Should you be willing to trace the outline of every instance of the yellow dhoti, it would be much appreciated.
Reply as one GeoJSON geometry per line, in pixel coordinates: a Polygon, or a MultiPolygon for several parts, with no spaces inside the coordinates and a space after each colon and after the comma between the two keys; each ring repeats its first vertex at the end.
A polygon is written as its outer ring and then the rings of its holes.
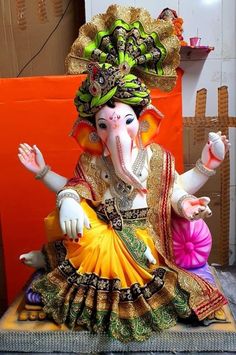
{"type": "Polygon", "coordinates": [[[168,328],[176,323],[178,316],[185,318],[191,316],[191,310],[188,305],[188,295],[179,288],[176,274],[164,267],[159,267],[158,256],[153,240],[147,231],[145,219],[124,221],[124,225],[122,231],[115,230],[106,222],[98,218],[97,213],[83,200],[82,206],[90,221],[91,229],[84,228],[83,236],[78,243],[65,240],[58,241],[47,244],[44,248],[44,252],[47,259],[50,271],[40,279],[35,281],[33,285],[34,290],[41,293],[45,312],[58,323],[66,323],[72,328],[83,326],[95,332],[101,332],[106,331],[112,336],[123,341],[138,340],[144,340],[149,337],[152,331],[168,328]],[[153,255],[157,261],[156,265],[149,266],[144,253],[148,245],[153,255]]]}
{"type": "MultiPolygon", "coordinates": [[[[63,241],[67,251],[66,257],[71,263],[78,273],[94,273],[99,276],[110,279],[119,279],[121,283],[122,288],[130,287],[132,284],[137,283],[144,285],[154,277],[150,273],[148,266],[144,269],[132,256],[116,231],[105,222],[100,220],[93,209],[85,202],[82,202],[82,206],[89,219],[91,225],[91,229],[84,228],[83,236],[78,243],[73,243],[69,241],[63,241]]],[[[141,240],[144,244],[150,248],[157,261],[158,257],[152,238],[148,234],[146,229],[135,228],[135,234],[134,238],[141,240]]]]}

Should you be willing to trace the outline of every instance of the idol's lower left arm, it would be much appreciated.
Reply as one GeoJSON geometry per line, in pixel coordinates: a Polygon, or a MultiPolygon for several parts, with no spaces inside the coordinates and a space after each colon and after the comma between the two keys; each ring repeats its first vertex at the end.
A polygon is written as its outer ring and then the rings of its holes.
{"type": "Polygon", "coordinates": [[[180,175],[176,173],[176,177],[175,182],[181,188],[190,194],[194,194],[208,181],[209,177],[201,172],[195,167],[194,168],[180,175]]]}
{"type": "Polygon", "coordinates": [[[68,179],[67,178],[56,173],[52,171],[48,171],[41,179],[44,185],[52,191],[56,193],[60,191],[66,184],[68,181],[68,179]]]}

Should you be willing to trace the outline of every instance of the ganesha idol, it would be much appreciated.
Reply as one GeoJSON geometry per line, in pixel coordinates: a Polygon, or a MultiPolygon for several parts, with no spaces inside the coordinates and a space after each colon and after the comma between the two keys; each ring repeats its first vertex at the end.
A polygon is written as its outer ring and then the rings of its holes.
{"type": "Polygon", "coordinates": [[[36,145],[20,144],[19,157],[21,163],[57,195],[56,211],[49,216],[51,232],[59,237],[44,245],[41,251],[32,251],[19,257],[26,264],[42,271],[31,283],[30,289],[35,302],[41,304],[48,318],[59,324],[65,324],[73,330],[86,329],[94,333],[105,333],[119,341],[146,340],[154,333],[171,327],[179,321],[198,323],[202,325],[225,320],[223,306],[227,301],[216,287],[207,262],[211,246],[211,235],[203,219],[211,216],[208,197],[193,196],[206,182],[223,160],[229,148],[229,141],[219,132],[211,134],[194,169],[181,174],[176,173],[173,156],[163,148],[155,143],[163,116],[151,103],[149,87],[156,86],[164,90],[171,90],[175,84],[179,53],[179,43],[170,22],[155,20],[143,9],[125,8],[113,5],[104,14],[96,16],[91,22],[82,27],[67,59],[68,73],[87,72],[87,76],[76,94],[75,103],[79,116],[73,127],[72,133],[83,152],[75,169],[75,176],[69,179],[54,172],[46,165],[42,154],[36,145]]]}

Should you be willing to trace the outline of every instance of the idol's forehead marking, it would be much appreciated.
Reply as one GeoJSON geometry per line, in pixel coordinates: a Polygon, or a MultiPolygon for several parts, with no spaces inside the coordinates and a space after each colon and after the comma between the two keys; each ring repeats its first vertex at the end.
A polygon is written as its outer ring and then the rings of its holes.
{"type": "Polygon", "coordinates": [[[114,113],[110,116],[109,115],[109,120],[116,121],[120,119],[121,118],[120,114],[117,114],[116,112],[112,112],[114,113]]]}
{"type": "MultiPolygon", "coordinates": [[[[119,114],[118,116],[114,111],[113,115],[108,117],[109,118],[102,117],[98,118],[98,121],[103,120],[107,121],[108,119],[110,120],[114,120],[122,118],[119,114]]],[[[133,116],[131,117],[135,116],[131,113],[126,114],[123,118],[125,118],[129,116],[133,116]]]]}

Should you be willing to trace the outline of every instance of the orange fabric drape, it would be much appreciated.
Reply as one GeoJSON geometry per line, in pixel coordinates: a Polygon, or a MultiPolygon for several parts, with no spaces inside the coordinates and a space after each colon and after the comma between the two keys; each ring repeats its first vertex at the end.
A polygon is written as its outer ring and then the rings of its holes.
{"type": "MultiPolygon", "coordinates": [[[[1,197],[1,224],[7,285],[8,300],[10,303],[22,287],[32,271],[31,269],[21,264],[18,260],[20,254],[32,250],[38,249],[46,241],[45,236],[43,218],[55,207],[55,195],[51,193],[27,171],[20,164],[17,157],[17,148],[19,143],[26,142],[37,145],[43,153],[47,163],[57,172],[68,177],[73,177],[73,170],[78,158],[79,152],[76,143],[68,134],[77,115],[73,102],[76,90],[85,76],[72,76],[36,77],[5,79],[0,79],[1,151],[1,181],[0,185],[1,197]]],[[[176,88],[170,93],[164,93],[157,90],[152,90],[153,103],[165,116],[162,123],[158,142],[175,155],[177,164],[177,169],[181,171],[183,164],[182,155],[182,113],[181,82],[182,72],[180,71],[176,88]]]]}

